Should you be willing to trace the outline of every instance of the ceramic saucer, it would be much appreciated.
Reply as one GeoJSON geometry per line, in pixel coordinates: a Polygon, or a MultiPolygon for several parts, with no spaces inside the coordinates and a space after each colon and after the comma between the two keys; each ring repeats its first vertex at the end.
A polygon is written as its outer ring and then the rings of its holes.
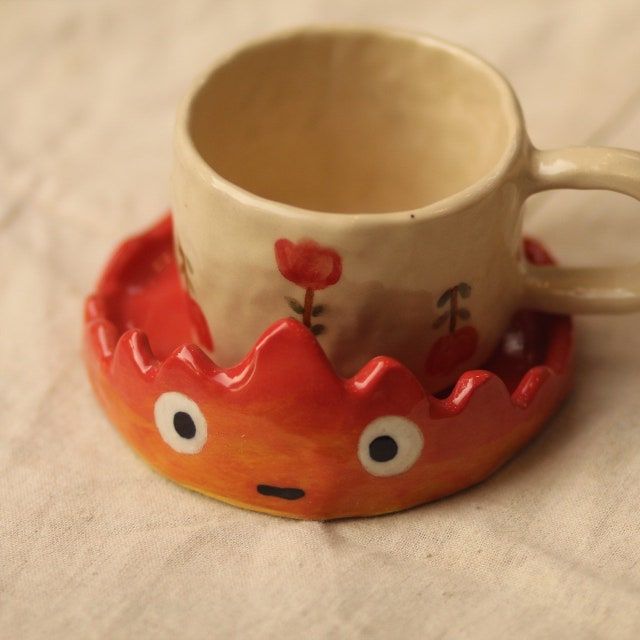
{"type": "MultiPolygon", "coordinates": [[[[243,361],[228,369],[215,365],[215,326],[211,337],[197,307],[180,286],[174,255],[171,220],[168,216],[150,230],[124,243],[114,253],[85,309],[85,356],[91,382],[107,414],[132,448],[161,473],[180,484],[238,506],[293,518],[326,519],[379,514],[401,510],[451,494],[484,480],[532,439],[557,409],[571,386],[573,339],[571,318],[524,311],[517,314],[496,352],[484,369],[465,372],[452,389],[436,396],[427,393],[411,372],[399,362],[384,356],[374,358],[349,380],[338,377],[311,332],[297,320],[286,317],[267,328],[243,361]]],[[[543,265],[552,261],[539,243],[527,240],[524,251],[531,262],[543,265]]]]}

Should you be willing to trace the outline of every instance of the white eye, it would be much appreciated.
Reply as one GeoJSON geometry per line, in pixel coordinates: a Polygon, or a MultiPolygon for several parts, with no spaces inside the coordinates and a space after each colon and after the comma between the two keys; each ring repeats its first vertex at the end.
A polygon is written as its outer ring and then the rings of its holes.
{"type": "Polygon", "coordinates": [[[358,457],[365,469],[374,476],[391,476],[405,472],[416,462],[420,455],[423,447],[423,437],[422,433],[416,424],[407,418],[392,415],[377,418],[367,425],[360,436],[358,448],[358,457]]]}
{"type": "Polygon", "coordinates": [[[196,454],[202,449],[207,439],[207,423],[205,418],[198,406],[194,401],[185,395],[178,392],[167,392],[159,396],[155,403],[154,410],[155,423],[163,440],[173,449],[178,452],[188,454],[196,454]]]}

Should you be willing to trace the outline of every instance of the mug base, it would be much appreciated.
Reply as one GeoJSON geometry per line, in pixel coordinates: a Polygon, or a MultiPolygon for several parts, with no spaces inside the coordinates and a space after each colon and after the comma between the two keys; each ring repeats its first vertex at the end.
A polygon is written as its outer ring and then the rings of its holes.
{"type": "MultiPolygon", "coordinates": [[[[122,244],[108,262],[94,294],[88,298],[85,309],[85,360],[93,388],[107,414],[128,443],[156,470],[180,484],[236,506],[287,517],[322,520],[382,514],[406,509],[459,491],[486,479],[532,439],[559,407],[571,388],[574,345],[571,318],[522,310],[516,314],[498,349],[482,369],[465,372],[453,387],[435,395],[427,393],[410,371],[396,360],[383,356],[371,360],[358,374],[346,380],[338,377],[311,332],[296,320],[286,318],[269,327],[242,363],[226,369],[215,365],[215,342],[198,307],[181,288],[174,255],[171,219],[168,215],[150,230],[122,244]],[[416,427],[422,447],[413,467],[393,473],[372,471],[362,459],[363,425],[397,416],[416,427]],[[175,429],[186,439],[175,446],[158,425],[157,399],[171,394],[199,407],[197,419],[182,412],[182,425],[193,426],[195,435],[175,429]],[[195,447],[203,423],[208,431],[202,449],[195,447]]],[[[525,254],[534,264],[547,264],[552,261],[539,242],[525,241],[525,254]]]]}

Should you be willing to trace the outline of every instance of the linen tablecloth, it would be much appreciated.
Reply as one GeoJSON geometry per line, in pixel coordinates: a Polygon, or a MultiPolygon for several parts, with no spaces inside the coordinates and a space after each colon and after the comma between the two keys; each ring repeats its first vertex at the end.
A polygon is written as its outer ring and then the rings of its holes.
{"type": "MultiPolygon", "coordinates": [[[[135,456],[109,424],[92,395],[81,360],[81,305],[113,247],[125,236],[153,223],[167,206],[173,118],[178,101],[196,74],[218,55],[252,37],[303,23],[348,21],[402,27],[434,34],[472,49],[502,69],[518,91],[534,144],[544,147],[586,143],[640,148],[640,4],[635,0],[428,2],[423,0],[130,2],[5,0],[0,3],[0,615],[1,639],[67,638],[639,638],[640,629],[640,316],[579,318],[575,392],[543,434],[518,457],[482,485],[445,500],[396,515],[328,523],[289,521],[237,509],[180,488],[153,472],[135,456]]],[[[629,199],[609,194],[564,192],[533,197],[527,215],[527,231],[541,238],[567,264],[632,262],[640,255],[640,207],[629,199]]]]}

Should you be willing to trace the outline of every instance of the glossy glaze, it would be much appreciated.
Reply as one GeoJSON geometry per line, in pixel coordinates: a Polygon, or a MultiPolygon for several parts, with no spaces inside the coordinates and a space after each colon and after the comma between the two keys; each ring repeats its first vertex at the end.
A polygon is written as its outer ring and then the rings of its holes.
{"type": "MultiPolygon", "coordinates": [[[[193,342],[200,334],[189,313],[189,298],[180,287],[172,247],[171,223],[168,217],[151,230],[123,244],[107,266],[94,294],[87,300],[85,316],[86,362],[95,391],[110,417],[129,444],[156,469],[180,484],[242,507],[297,518],[324,519],[378,514],[405,509],[455,492],[485,479],[540,430],[569,390],[573,332],[568,317],[519,313],[487,369],[465,372],[445,398],[429,395],[407,368],[389,357],[375,357],[350,379],[338,377],[312,332],[296,319],[284,318],[269,326],[242,362],[229,368],[220,368],[193,342]],[[411,454],[420,453],[409,469],[395,475],[376,475],[363,466],[361,437],[368,425],[392,415],[416,427],[411,454]],[[208,431],[204,444],[196,438],[183,441],[186,448],[198,449],[198,453],[180,453],[167,444],[157,425],[159,397],[179,393],[196,404],[208,431]]],[[[548,262],[548,255],[535,243],[527,244],[527,253],[536,264],[548,262]]]]}

